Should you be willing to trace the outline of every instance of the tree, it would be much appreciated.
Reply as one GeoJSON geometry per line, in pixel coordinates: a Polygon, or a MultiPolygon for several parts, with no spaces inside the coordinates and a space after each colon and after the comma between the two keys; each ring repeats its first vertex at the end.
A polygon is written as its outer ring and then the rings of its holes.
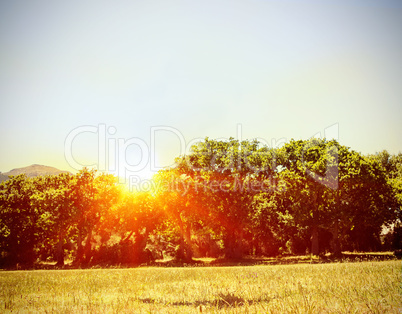
{"type": "Polygon", "coordinates": [[[341,248],[341,241],[345,242],[345,235],[354,236],[354,242],[363,246],[363,239],[370,234],[377,239],[382,225],[393,219],[393,213],[390,208],[392,201],[392,193],[386,179],[385,173],[374,159],[366,158],[335,141],[329,141],[317,139],[313,139],[306,141],[290,141],[283,148],[281,164],[284,168],[279,177],[284,183],[286,188],[276,196],[290,200],[286,204],[287,208],[282,208],[283,212],[288,211],[299,225],[308,227],[311,234],[311,254],[319,254],[319,233],[326,230],[332,232],[333,252],[339,255],[341,248]]]}
{"type": "Polygon", "coordinates": [[[179,243],[175,258],[185,262],[191,262],[193,255],[191,233],[192,226],[196,221],[200,219],[199,213],[197,210],[197,203],[191,186],[192,180],[184,173],[177,170],[179,169],[167,169],[158,172],[154,179],[160,187],[158,191],[158,207],[164,212],[164,216],[174,223],[166,226],[179,236],[179,243]]]}
{"type": "Polygon", "coordinates": [[[20,264],[28,267],[32,267],[35,260],[35,254],[34,249],[38,239],[38,232],[39,226],[38,224],[40,213],[31,203],[31,197],[33,193],[33,180],[22,174],[17,176],[11,176],[9,180],[0,183],[0,224],[2,255],[5,256],[3,263],[9,266],[20,264]]]}
{"type": "Polygon", "coordinates": [[[36,180],[42,188],[37,187],[34,192],[31,198],[34,206],[41,209],[41,218],[44,232],[44,236],[42,238],[42,242],[49,242],[50,246],[56,245],[56,256],[57,266],[64,266],[64,246],[68,230],[73,226],[76,215],[76,208],[74,205],[73,192],[73,188],[75,184],[75,177],[68,173],[62,173],[55,176],[38,177],[36,180]]]}
{"type": "Polygon", "coordinates": [[[177,169],[178,173],[186,176],[188,185],[192,187],[193,200],[197,201],[197,207],[194,201],[188,206],[195,206],[200,213],[208,213],[202,217],[207,223],[222,240],[224,245],[225,257],[232,259],[242,258],[245,250],[245,238],[252,232],[253,206],[253,197],[265,189],[269,189],[271,176],[276,170],[276,166],[273,153],[255,141],[244,141],[240,142],[232,138],[227,141],[217,141],[206,138],[204,142],[193,145],[191,153],[177,160],[178,165],[177,169]]]}
{"type": "Polygon", "coordinates": [[[101,224],[103,218],[106,214],[117,201],[118,195],[118,191],[116,183],[116,178],[112,175],[104,174],[96,175],[96,171],[84,168],[76,176],[76,182],[73,191],[74,205],[78,211],[75,220],[78,231],[77,243],[78,247],[77,250],[76,263],[88,264],[92,256],[92,243],[94,233],[101,224]],[[81,245],[85,238],[85,246],[81,245]]]}
{"type": "Polygon", "coordinates": [[[298,225],[308,227],[311,235],[311,253],[317,255],[319,252],[319,231],[324,226],[328,226],[330,220],[333,213],[331,210],[334,206],[335,200],[335,189],[337,186],[337,147],[337,143],[333,141],[328,142],[324,140],[314,139],[306,141],[291,141],[282,148],[280,164],[283,168],[279,175],[279,179],[285,188],[277,192],[276,197],[287,199],[289,201],[281,203],[285,206],[281,209],[283,213],[289,212],[294,218],[298,225]]]}
{"type": "Polygon", "coordinates": [[[137,263],[147,262],[153,257],[149,255],[151,252],[146,249],[150,234],[156,229],[162,218],[154,197],[148,192],[132,192],[124,191],[122,194],[118,204],[110,211],[107,217],[114,216],[109,221],[115,221],[113,231],[121,237],[118,245],[120,252],[120,262],[137,263]],[[134,237],[135,241],[131,241],[134,237]]]}
{"type": "Polygon", "coordinates": [[[381,166],[385,172],[387,179],[388,183],[392,190],[393,199],[389,202],[390,210],[394,214],[395,220],[388,226],[390,231],[388,237],[392,237],[391,242],[389,247],[395,250],[402,249],[402,153],[395,155],[391,155],[385,150],[374,155],[369,155],[369,158],[372,158],[379,162],[381,166]]]}
{"type": "Polygon", "coordinates": [[[393,208],[394,198],[391,187],[388,183],[385,172],[381,167],[377,161],[371,158],[362,156],[354,151],[349,158],[346,165],[348,169],[345,175],[341,177],[340,194],[340,206],[344,217],[343,221],[346,233],[348,234],[353,245],[353,249],[360,250],[376,250],[380,249],[380,241],[379,236],[383,225],[388,224],[395,219],[393,208]]]}

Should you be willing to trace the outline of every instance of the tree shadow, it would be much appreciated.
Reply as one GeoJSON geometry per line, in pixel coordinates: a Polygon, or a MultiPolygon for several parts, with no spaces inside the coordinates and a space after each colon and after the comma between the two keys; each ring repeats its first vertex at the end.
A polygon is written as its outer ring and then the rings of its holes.
{"type": "Polygon", "coordinates": [[[218,258],[212,261],[204,262],[201,259],[195,262],[194,265],[219,267],[220,266],[243,266],[266,265],[278,265],[301,264],[317,264],[322,263],[345,262],[379,261],[394,260],[398,258],[397,255],[390,252],[362,253],[356,253],[344,252],[338,256],[331,254],[325,254],[317,256],[309,255],[293,256],[295,255],[285,255],[274,257],[247,257],[240,259],[230,259],[218,258]]]}
{"type": "Polygon", "coordinates": [[[152,304],[156,304],[178,306],[187,306],[198,307],[202,306],[209,307],[216,307],[220,309],[222,308],[237,307],[263,302],[270,302],[273,298],[269,297],[254,299],[246,299],[242,297],[236,295],[230,292],[226,293],[218,293],[215,300],[202,300],[188,301],[168,302],[168,303],[158,300],[150,298],[138,298],[137,300],[143,303],[152,304]]]}
{"type": "Polygon", "coordinates": [[[157,260],[141,264],[128,264],[108,265],[104,264],[90,265],[86,267],[80,265],[78,266],[71,263],[67,263],[61,267],[51,263],[38,263],[29,268],[23,265],[19,265],[11,267],[5,267],[2,269],[9,270],[36,269],[50,270],[63,269],[92,268],[126,268],[149,267],[209,267],[247,266],[264,265],[278,265],[301,264],[312,264],[327,263],[350,262],[377,261],[395,260],[402,258],[402,251],[398,251],[394,253],[390,252],[357,253],[355,252],[344,252],[338,256],[328,254],[316,256],[308,255],[302,255],[298,256],[290,255],[285,255],[274,257],[246,257],[239,259],[211,258],[195,258],[186,262],[174,259],[166,260],[157,260]]]}

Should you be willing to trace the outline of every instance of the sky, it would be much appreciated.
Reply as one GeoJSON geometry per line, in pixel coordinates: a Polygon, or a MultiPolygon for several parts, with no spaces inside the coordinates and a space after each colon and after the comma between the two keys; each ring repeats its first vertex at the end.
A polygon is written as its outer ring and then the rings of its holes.
{"type": "Polygon", "coordinates": [[[35,164],[41,164],[75,172],[85,166],[94,167],[134,181],[146,178],[159,169],[173,165],[174,158],[189,151],[190,146],[206,137],[217,139],[258,139],[271,147],[278,147],[291,139],[307,139],[313,136],[337,139],[340,143],[364,154],[371,154],[385,149],[394,154],[402,151],[402,5],[400,1],[380,0],[317,1],[312,0],[188,1],[56,1],[0,1],[0,172],[35,164]]]}

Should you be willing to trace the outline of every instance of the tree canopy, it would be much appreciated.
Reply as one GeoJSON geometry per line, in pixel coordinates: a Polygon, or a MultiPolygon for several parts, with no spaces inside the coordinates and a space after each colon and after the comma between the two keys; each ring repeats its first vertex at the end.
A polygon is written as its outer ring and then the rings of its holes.
{"type": "Polygon", "coordinates": [[[130,192],[113,176],[84,168],[75,175],[64,173],[58,175],[29,178],[23,175],[12,177],[0,184],[0,267],[12,267],[18,264],[30,267],[41,261],[51,261],[62,267],[66,260],[80,266],[96,264],[139,264],[168,255],[188,263],[194,257],[211,256],[237,259],[247,256],[275,256],[281,254],[319,254],[329,252],[336,255],[345,250],[364,251],[401,248],[402,155],[392,155],[385,151],[365,156],[333,140],[317,139],[290,141],[280,148],[270,148],[254,140],[239,141],[232,138],[226,141],[206,138],[193,146],[188,154],[177,158],[175,167],[159,171],[152,179],[159,190],[130,192]]]}

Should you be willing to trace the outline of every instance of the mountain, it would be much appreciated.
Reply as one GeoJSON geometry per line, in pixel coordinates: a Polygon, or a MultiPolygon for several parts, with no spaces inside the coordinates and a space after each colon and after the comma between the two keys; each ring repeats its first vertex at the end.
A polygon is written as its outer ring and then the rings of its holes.
{"type": "Polygon", "coordinates": [[[56,175],[62,173],[70,173],[67,171],[63,171],[53,167],[35,164],[30,166],[21,168],[17,168],[5,173],[0,173],[0,182],[8,179],[8,176],[15,176],[21,174],[26,174],[26,176],[31,177],[49,175],[56,175]]]}
{"type": "Polygon", "coordinates": [[[7,180],[8,180],[8,176],[1,173],[0,174],[0,182],[7,180]]]}

